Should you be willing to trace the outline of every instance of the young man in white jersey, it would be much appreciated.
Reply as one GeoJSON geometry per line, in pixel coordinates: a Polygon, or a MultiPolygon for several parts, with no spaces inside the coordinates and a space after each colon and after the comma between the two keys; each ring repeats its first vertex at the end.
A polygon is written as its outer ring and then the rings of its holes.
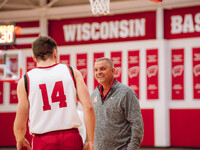
{"type": "Polygon", "coordinates": [[[93,150],[94,138],[95,116],[94,110],[88,90],[81,74],[77,69],[73,69],[66,65],[57,63],[58,58],[57,45],[55,41],[52,38],[44,36],[40,36],[33,42],[32,49],[34,54],[33,59],[37,63],[37,67],[28,72],[18,83],[17,89],[18,105],[14,126],[14,132],[17,143],[17,150],[19,150],[25,147],[30,150],[79,150],[84,149],[93,150]],[[81,122],[78,115],[76,106],[77,106],[76,94],[78,97],[83,107],[85,127],[86,126],[87,141],[84,146],[80,135],[77,128],[81,126],[81,122]],[[29,128],[30,132],[33,136],[32,145],[32,149],[25,137],[26,131],[26,125],[29,118],[29,128]]]}

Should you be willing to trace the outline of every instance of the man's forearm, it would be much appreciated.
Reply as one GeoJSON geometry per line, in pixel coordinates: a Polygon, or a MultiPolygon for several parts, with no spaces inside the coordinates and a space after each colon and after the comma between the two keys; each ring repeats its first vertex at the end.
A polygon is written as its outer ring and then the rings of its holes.
{"type": "Polygon", "coordinates": [[[137,121],[138,123],[137,125],[135,122],[134,126],[132,123],[132,133],[130,143],[129,142],[128,146],[127,150],[137,150],[140,146],[141,143],[143,139],[143,134],[144,130],[143,126],[142,117],[140,122],[139,120],[137,121]]]}
{"type": "Polygon", "coordinates": [[[14,127],[14,133],[16,141],[18,142],[22,141],[25,137],[26,131],[26,127],[18,127],[15,122],[14,127]]]}
{"type": "Polygon", "coordinates": [[[87,137],[87,142],[91,142],[94,143],[94,137],[95,121],[95,115],[94,108],[92,107],[90,108],[86,108],[84,111],[84,120],[86,129],[87,137]]]}
{"type": "Polygon", "coordinates": [[[137,139],[133,140],[133,138],[128,145],[127,150],[137,150],[140,146],[140,144],[137,139]]]}

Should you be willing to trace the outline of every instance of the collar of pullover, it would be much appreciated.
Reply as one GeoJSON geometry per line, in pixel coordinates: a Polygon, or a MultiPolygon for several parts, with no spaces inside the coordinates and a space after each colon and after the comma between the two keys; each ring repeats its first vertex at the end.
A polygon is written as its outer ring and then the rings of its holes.
{"type": "Polygon", "coordinates": [[[103,93],[103,86],[101,85],[100,84],[99,89],[101,96],[102,100],[106,99],[105,98],[108,94],[112,87],[115,83],[115,82],[118,80],[114,79],[113,83],[110,88],[104,96],[103,93]]]}

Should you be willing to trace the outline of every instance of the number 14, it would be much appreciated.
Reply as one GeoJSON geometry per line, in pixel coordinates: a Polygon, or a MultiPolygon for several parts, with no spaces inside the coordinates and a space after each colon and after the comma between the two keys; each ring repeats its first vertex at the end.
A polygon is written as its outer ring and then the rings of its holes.
{"type": "MultiPolygon", "coordinates": [[[[55,83],[52,94],[51,93],[51,97],[52,103],[59,102],[59,106],[60,108],[67,107],[66,98],[66,94],[65,96],[64,91],[63,82],[61,81],[59,81],[55,83]]],[[[41,91],[43,103],[43,109],[44,111],[51,110],[51,107],[49,103],[49,99],[48,97],[46,84],[40,84],[39,87],[41,91]]]]}

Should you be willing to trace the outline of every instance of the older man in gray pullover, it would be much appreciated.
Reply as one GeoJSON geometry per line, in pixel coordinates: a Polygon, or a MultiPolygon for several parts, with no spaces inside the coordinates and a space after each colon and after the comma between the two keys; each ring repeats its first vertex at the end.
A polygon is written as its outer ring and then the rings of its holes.
{"type": "Polygon", "coordinates": [[[137,96],[135,92],[129,87],[121,83],[114,78],[115,70],[113,63],[109,58],[101,58],[96,60],[94,70],[95,68],[95,79],[99,82],[100,86],[92,93],[91,97],[94,106],[96,119],[95,136],[95,142],[94,146],[95,150],[136,150],[139,148],[143,138],[143,132],[144,130],[143,125],[143,121],[139,104],[137,96]]]}

